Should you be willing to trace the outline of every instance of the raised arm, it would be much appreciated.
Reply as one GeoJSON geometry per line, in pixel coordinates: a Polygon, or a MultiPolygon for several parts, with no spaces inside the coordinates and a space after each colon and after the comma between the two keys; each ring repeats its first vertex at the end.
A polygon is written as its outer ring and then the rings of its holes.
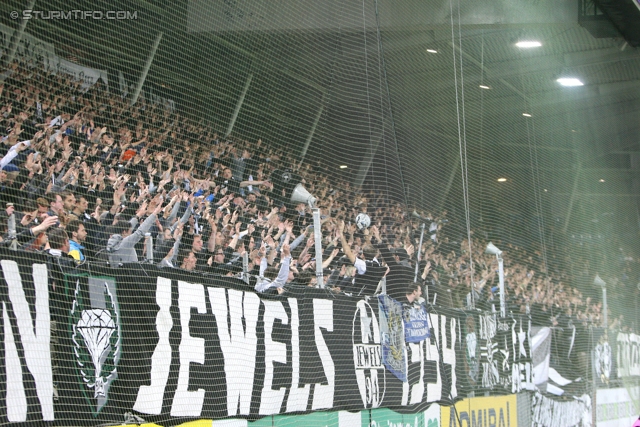
{"type": "Polygon", "coordinates": [[[217,231],[217,224],[214,217],[210,216],[208,219],[209,224],[211,228],[211,232],[209,238],[207,242],[207,248],[208,252],[213,253],[215,250],[215,246],[217,231]]]}
{"type": "Polygon", "coordinates": [[[228,246],[230,248],[234,250],[235,250],[240,236],[240,232],[241,222],[237,222],[235,225],[235,233],[231,241],[228,246]]]}
{"type": "Polygon", "coordinates": [[[338,226],[338,231],[339,237],[341,241],[342,247],[345,254],[349,259],[351,263],[355,263],[356,259],[356,257],[348,243],[344,235],[344,225],[345,227],[344,221],[339,221],[338,226]]]}
{"type": "Polygon", "coordinates": [[[339,248],[335,248],[327,259],[323,261],[322,266],[323,269],[328,268],[331,263],[335,257],[339,252],[339,248]]]}
{"type": "Polygon", "coordinates": [[[277,287],[281,287],[285,285],[289,274],[291,258],[290,248],[288,244],[284,244],[282,247],[281,258],[281,265],[279,273],[277,277],[274,281],[274,283],[277,287]]]}
{"type": "Polygon", "coordinates": [[[314,244],[314,237],[310,236],[305,245],[305,247],[298,257],[298,263],[301,265],[305,263],[303,261],[309,250],[314,244]]]}

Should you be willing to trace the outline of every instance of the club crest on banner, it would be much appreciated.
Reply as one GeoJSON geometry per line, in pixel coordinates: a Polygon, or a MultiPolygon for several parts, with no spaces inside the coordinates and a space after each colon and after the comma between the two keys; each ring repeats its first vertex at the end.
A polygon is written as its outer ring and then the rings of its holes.
{"type": "Polygon", "coordinates": [[[356,310],[353,320],[352,336],[354,364],[359,391],[365,408],[376,408],[380,406],[384,397],[386,387],[385,368],[382,362],[381,335],[378,321],[372,308],[364,299],[357,303],[356,310]]]}
{"type": "Polygon", "coordinates": [[[77,280],[73,303],[70,316],[71,324],[73,348],[76,364],[82,383],[81,387],[85,396],[90,403],[93,412],[96,416],[107,402],[110,385],[117,379],[117,367],[121,354],[121,338],[120,315],[115,290],[115,283],[109,280],[88,278],[88,289],[82,290],[81,279],[77,280]]]}
{"type": "Polygon", "coordinates": [[[407,354],[405,340],[403,313],[402,304],[384,294],[378,297],[381,335],[382,363],[390,372],[403,382],[407,382],[407,354]]]}

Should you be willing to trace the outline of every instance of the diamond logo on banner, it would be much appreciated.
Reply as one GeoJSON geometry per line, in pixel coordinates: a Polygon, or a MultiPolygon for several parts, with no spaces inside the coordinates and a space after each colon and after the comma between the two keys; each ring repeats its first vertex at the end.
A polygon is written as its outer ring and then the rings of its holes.
{"type": "Polygon", "coordinates": [[[119,322],[119,309],[107,282],[102,282],[98,291],[100,298],[96,298],[96,283],[89,282],[91,299],[98,302],[90,305],[86,304],[82,296],[80,280],[77,280],[75,294],[71,312],[73,349],[76,362],[82,381],[82,386],[85,396],[90,403],[94,414],[97,415],[107,402],[110,384],[117,378],[117,365],[120,358],[121,330],[119,322]]]}

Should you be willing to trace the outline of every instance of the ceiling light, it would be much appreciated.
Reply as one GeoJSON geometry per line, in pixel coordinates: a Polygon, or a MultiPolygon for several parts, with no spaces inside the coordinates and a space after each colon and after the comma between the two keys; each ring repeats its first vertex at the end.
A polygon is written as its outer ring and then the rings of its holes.
{"type": "Polygon", "coordinates": [[[599,182],[605,182],[605,180],[603,179],[599,179],[599,182]]]}
{"type": "Polygon", "coordinates": [[[437,54],[438,52],[437,50],[433,49],[427,49],[425,50],[429,53],[437,54]]]}
{"type": "Polygon", "coordinates": [[[521,114],[525,117],[531,117],[533,116],[529,113],[523,113],[521,114]]]}
{"type": "Polygon", "coordinates": [[[563,77],[565,78],[558,78],[557,81],[559,83],[563,86],[569,87],[573,87],[582,86],[585,84],[577,78],[567,77],[563,77]]]}
{"type": "Polygon", "coordinates": [[[497,181],[500,182],[506,182],[507,180],[506,178],[502,177],[500,178],[498,178],[497,181]]]}
{"type": "Polygon", "coordinates": [[[541,47],[542,45],[539,41],[535,41],[530,40],[526,41],[520,41],[516,43],[516,46],[520,48],[530,48],[541,47]]]}
{"type": "Polygon", "coordinates": [[[484,85],[479,85],[479,88],[487,90],[491,89],[490,86],[484,85]]]}
{"type": "Polygon", "coordinates": [[[339,168],[341,169],[345,169],[349,167],[346,165],[340,165],[339,168]]]}

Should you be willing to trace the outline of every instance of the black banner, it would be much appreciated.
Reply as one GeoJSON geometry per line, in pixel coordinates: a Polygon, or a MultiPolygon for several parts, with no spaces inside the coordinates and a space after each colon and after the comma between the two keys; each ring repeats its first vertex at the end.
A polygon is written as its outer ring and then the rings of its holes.
{"type": "Polygon", "coordinates": [[[492,391],[502,394],[516,393],[525,390],[534,390],[531,353],[529,341],[530,323],[528,317],[522,316],[501,318],[497,313],[470,311],[461,314],[461,349],[458,362],[461,387],[467,392],[472,391],[492,391]]]}
{"type": "Polygon", "coordinates": [[[235,417],[254,419],[269,415],[299,413],[323,410],[357,410],[385,407],[404,413],[425,410],[433,401],[447,406],[471,391],[489,391],[497,395],[535,389],[530,344],[530,322],[526,316],[502,318],[495,313],[470,312],[432,307],[426,308],[429,337],[417,343],[404,340],[403,312],[385,311],[376,298],[359,299],[307,287],[291,288],[281,295],[257,295],[250,286],[234,278],[210,276],[142,264],[128,265],[117,270],[88,264],[79,270],[67,270],[50,257],[8,251],[0,253],[2,320],[0,355],[0,423],[48,421],[61,425],[94,421],[98,424],[121,422],[128,413],[165,425],[181,423],[190,419],[235,417]]]}
{"type": "Polygon", "coordinates": [[[0,381],[0,423],[50,421],[56,424],[121,422],[127,412],[164,425],[177,424],[190,419],[237,417],[252,419],[274,414],[301,413],[319,410],[360,410],[366,408],[388,407],[404,411],[424,410],[432,401],[450,405],[458,396],[457,361],[460,339],[458,312],[431,310],[429,316],[430,338],[418,343],[407,344],[407,382],[400,381],[382,365],[381,346],[385,338],[381,332],[377,299],[362,300],[307,287],[289,290],[280,296],[260,296],[241,280],[216,276],[210,277],[146,265],[131,265],[116,269],[87,266],[82,272],[68,271],[43,256],[4,251],[1,264],[2,335],[0,381]]]}

